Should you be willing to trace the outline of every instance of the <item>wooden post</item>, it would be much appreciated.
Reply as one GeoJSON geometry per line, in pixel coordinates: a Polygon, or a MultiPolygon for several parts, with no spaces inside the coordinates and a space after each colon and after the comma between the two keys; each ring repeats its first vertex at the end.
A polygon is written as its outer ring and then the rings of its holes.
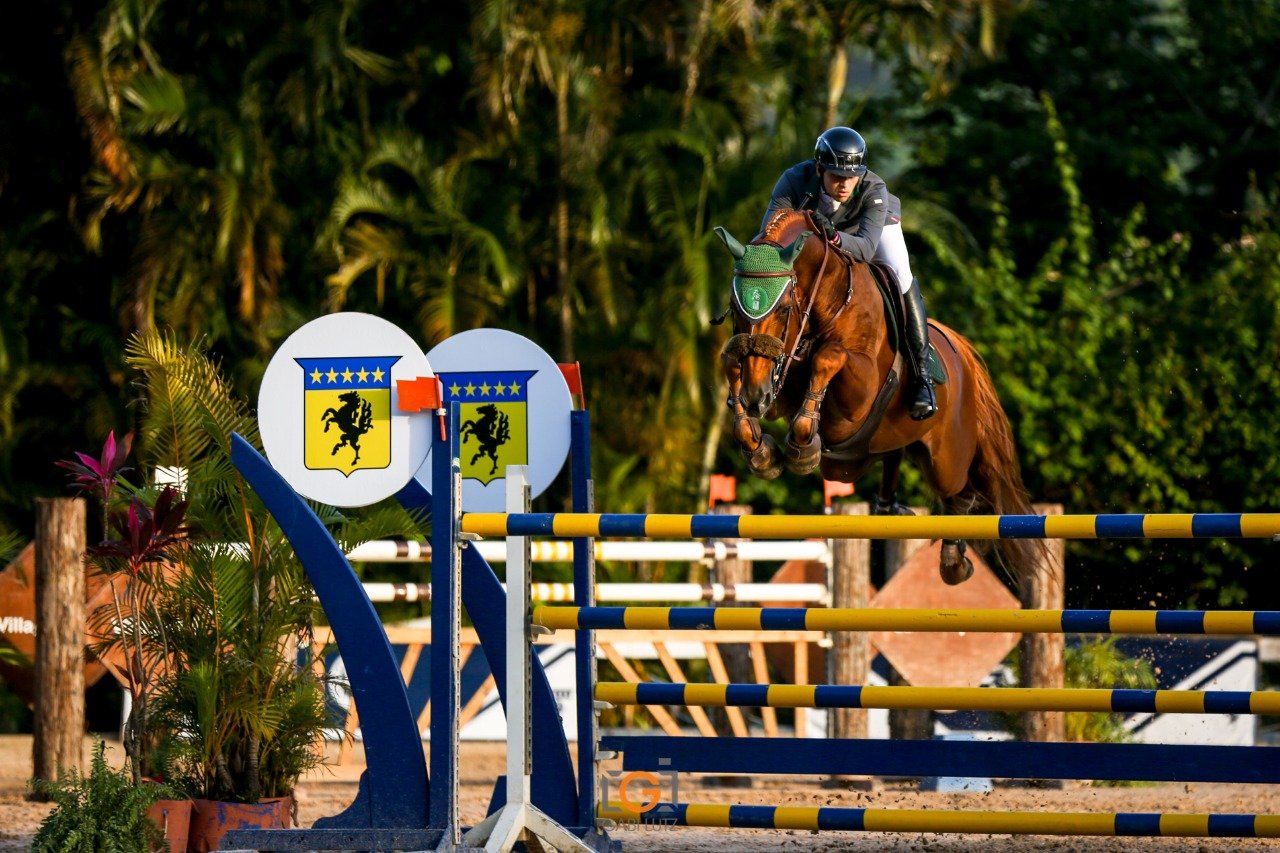
{"type": "MultiPolygon", "coordinates": [[[[1020,594],[1022,606],[1027,609],[1062,610],[1065,605],[1065,542],[1060,539],[1044,540],[1043,561],[1021,581],[1020,594]]],[[[1025,633],[1021,643],[1022,656],[1021,687],[1060,688],[1064,686],[1064,660],[1065,636],[1059,633],[1025,633]]],[[[1059,711],[1032,711],[1023,714],[1024,740],[1039,742],[1065,740],[1065,715],[1059,711]]],[[[1063,515],[1062,504],[1036,504],[1035,511],[1043,515],[1063,515]]]]}
{"type": "MultiPolygon", "coordinates": [[[[930,710],[894,709],[888,712],[891,739],[932,739],[934,726],[934,712],[930,710]]],[[[884,551],[885,579],[886,583],[915,552],[929,543],[928,539],[883,540],[884,551]]],[[[909,683],[890,664],[889,684],[893,686],[905,686],[909,683]]],[[[929,507],[910,507],[915,515],[926,516],[930,514],[929,507]]]]}
{"type": "MultiPolygon", "coordinates": [[[[870,599],[870,539],[834,539],[832,543],[832,578],[831,582],[832,608],[866,609],[870,599]]],[[[838,631],[832,634],[830,682],[839,685],[866,685],[869,673],[869,641],[867,632],[838,631]]],[[[868,738],[868,711],[861,709],[830,709],[829,714],[831,736],[835,738],[868,738]]],[[[838,502],[831,507],[834,515],[869,515],[869,504],[865,502],[838,502]]]]}
{"type": "Polygon", "coordinates": [[[85,732],[84,673],[85,592],[83,559],[86,537],[86,512],[83,498],[48,498],[36,500],[36,549],[35,592],[36,601],[35,702],[33,753],[33,777],[49,781],[63,778],[72,770],[83,771],[83,741],[85,732]]]}

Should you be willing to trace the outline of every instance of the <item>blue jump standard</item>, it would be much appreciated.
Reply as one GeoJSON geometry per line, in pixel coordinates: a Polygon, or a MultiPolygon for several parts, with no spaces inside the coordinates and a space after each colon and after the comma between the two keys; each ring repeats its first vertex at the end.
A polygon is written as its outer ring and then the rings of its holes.
{"type": "MultiPolygon", "coordinates": [[[[281,527],[315,587],[347,665],[353,696],[360,705],[367,764],[355,800],[340,814],[316,820],[313,829],[275,830],[231,830],[222,841],[229,847],[282,851],[436,849],[447,836],[439,821],[458,768],[445,749],[432,749],[433,767],[440,771],[428,775],[415,716],[411,711],[397,661],[378,616],[341,549],[312,510],[255,449],[237,434],[232,437],[232,461],[281,527]]],[[[617,844],[597,831],[592,822],[577,827],[575,819],[585,810],[579,805],[570,753],[564,738],[534,739],[533,803],[596,850],[617,849],[617,844]]],[[[494,572],[474,548],[464,550],[460,595],[495,671],[503,672],[505,657],[505,594],[494,572]]],[[[535,730],[559,729],[560,722],[555,698],[539,658],[533,654],[532,719],[535,730]]],[[[397,497],[410,510],[423,510],[421,500],[439,501],[453,491],[439,486],[448,482],[449,461],[458,454],[445,440],[435,439],[434,495],[406,487],[397,497]]],[[[434,589],[450,590],[453,575],[439,559],[432,566],[434,589]]],[[[441,525],[437,554],[451,553],[448,526],[441,525]]],[[[445,713],[433,714],[433,734],[438,745],[448,740],[440,731],[445,713]]],[[[453,513],[431,507],[436,518],[449,518],[453,513]]],[[[505,707],[505,680],[499,679],[499,692],[505,707]]],[[[451,596],[441,595],[436,599],[436,610],[451,596]]],[[[442,645],[456,656],[457,647],[447,642],[442,645]]],[[[452,420],[458,422],[457,404],[453,405],[452,420]]],[[[449,433],[456,446],[456,430],[449,433]]]]}

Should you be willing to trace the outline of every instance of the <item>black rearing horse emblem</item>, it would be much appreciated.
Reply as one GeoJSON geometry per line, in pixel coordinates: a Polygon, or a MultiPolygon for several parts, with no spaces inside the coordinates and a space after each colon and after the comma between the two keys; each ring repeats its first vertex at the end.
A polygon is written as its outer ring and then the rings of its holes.
{"type": "Polygon", "coordinates": [[[320,418],[324,424],[324,432],[328,433],[330,426],[337,425],[342,438],[333,448],[331,455],[336,455],[341,448],[349,445],[355,452],[355,456],[351,463],[352,467],[359,462],[360,454],[359,439],[373,427],[372,408],[370,402],[362,398],[357,391],[353,390],[338,395],[342,403],[340,408],[327,408],[320,418]]]}
{"type": "Polygon", "coordinates": [[[480,418],[464,421],[460,433],[464,446],[472,435],[478,440],[479,448],[468,464],[474,465],[483,455],[489,457],[492,462],[490,474],[495,473],[498,465],[497,450],[510,439],[509,418],[506,414],[500,413],[495,404],[488,404],[477,407],[480,418]]]}

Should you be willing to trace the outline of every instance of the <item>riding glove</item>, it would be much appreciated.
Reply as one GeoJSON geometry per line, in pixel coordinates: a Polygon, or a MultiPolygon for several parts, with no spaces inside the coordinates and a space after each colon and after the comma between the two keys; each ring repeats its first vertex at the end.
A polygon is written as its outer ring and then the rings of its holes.
{"type": "Polygon", "coordinates": [[[822,231],[825,239],[829,242],[838,245],[839,243],[839,233],[835,228],[830,219],[823,213],[819,211],[810,211],[814,222],[822,231]]]}

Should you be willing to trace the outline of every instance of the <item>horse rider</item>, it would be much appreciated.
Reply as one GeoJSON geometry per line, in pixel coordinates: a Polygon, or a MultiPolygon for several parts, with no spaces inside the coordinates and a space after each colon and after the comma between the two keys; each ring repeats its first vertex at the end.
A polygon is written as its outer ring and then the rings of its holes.
{"type": "Polygon", "coordinates": [[[828,241],[864,264],[873,260],[888,264],[895,271],[906,307],[906,349],[914,381],[914,396],[910,405],[910,416],[917,421],[931,417],[937,411],[933,380],[927,364],[928,331],[925,304],[918,281],[913,277],[901,226],[901,201],[887,190],[886,182],[865,165],[866,143],[858,131],[840,125],[826,130],[817,139],[813,157],[786,170],[776,183],[761,227],[762,231],[776,211],[783,209],[809,210],[828,241]]]}

